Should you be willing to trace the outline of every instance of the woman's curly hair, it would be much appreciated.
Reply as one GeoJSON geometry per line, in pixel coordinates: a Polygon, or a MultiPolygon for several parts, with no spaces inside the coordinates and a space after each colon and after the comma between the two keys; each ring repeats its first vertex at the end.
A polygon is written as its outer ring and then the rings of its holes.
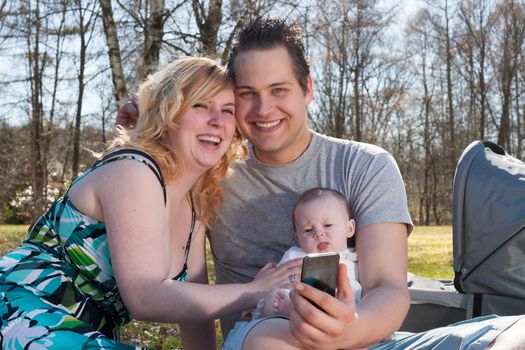
{"type": "MultiPolygon", "coordinates": [[[[148,153],[156,160],[167,182],[173,182],[182,176],[184,169],[184,165],[181,159],[169,146],[164,140],[165,131],[169,128],[177,128],[177,120],[179,115],[188,108],[200,102],[216,95],[226,88],[232,88],[232,82],[225,69],[209,58],[198,57],[187,57],[175,61],[149,76],[139,87],[137,95],[138,101],[139,117],[135,126],[128,130],[121,127],[117,127],[117,136],[110,146],[108,152],[116,148],[127,147],[135,147],[148,153]]],[[[192,196],[195,210],[200,221],[208,226],[210,221],[215,215],[215,207],[221,203],[223,196],[221,182],[230,172],[230,162],[243,160],[246,155],[246,147],[242,140],[240,132],[236,130],[230,146],[219,162],[209,169],[197,179],[192,188],[192,196]]]]}

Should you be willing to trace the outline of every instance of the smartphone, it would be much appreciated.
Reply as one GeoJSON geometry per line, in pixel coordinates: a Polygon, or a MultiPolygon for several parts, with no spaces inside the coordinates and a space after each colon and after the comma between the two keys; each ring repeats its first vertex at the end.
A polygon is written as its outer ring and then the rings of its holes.
{"type": "Polygon", "coordinates": [[[325,253],[309,254],[303,258],[301,277],[301,282],[308,284],[335,297],[338,276],[339,254],[335,252],[331,253],[325,253]]]}

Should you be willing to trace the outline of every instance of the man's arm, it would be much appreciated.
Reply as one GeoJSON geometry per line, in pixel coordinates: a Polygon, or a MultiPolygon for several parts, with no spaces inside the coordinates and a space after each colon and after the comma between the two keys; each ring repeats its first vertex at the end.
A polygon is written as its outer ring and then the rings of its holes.
{"type": "Polygon", "coordinates": [[[290,322],[291,331],[305,349],[314,349],[321,343],[328,349],[352,348],[368,346],[385,339],[399,328],[409,308],[409,296],[406,283],[407,263],[407,229],[405,224],[389,223],[378,223],[365,226],[357,234],[356,248],[359,256],[359,276],[363,289],[363,299],[356,305],[351,287],[346,277],[338,279],[338,300],[309,286],[301,284],[292,297],[294,308],[290,322]],[[310,303],[308,299],[320,306],[323,310],[318,309],[310,303]]]}

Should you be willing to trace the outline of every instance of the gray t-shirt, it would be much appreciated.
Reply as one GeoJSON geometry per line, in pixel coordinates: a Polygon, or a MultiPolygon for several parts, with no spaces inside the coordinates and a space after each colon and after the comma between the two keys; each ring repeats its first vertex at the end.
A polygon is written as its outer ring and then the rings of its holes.
{"type": "MultiPolygon", "coordinates": [[[[266,165],[257,160],[251,148],[249,157],[244,164],[234,164],[234,174],[224,182],[224,201],[218,209],[217,216],[208,235],[213,253],[217,284],[246,282],[252,280],[261,267],[270,261],[278,262],[285,251],[292,246],[297,244],[294,236],[292,220],[292,211],[296,201],[303,192],[313,187],[328,187],[339,191],[347,198],[357,224],[357,232],[366,225],[383,222],[406,223],[411,231],[412,223],[408,211],[404,184],[396,162],[390,154],[381,148],[373,145],[347,140],[338,139],[319,134],[312,131],[313,137],[308,147],[300,157],[289,163],[282,165],[266,165]]],[[[233,324],[231,320],[225,323],[223,319],[223,332],[227,333],[233,324]]]]}

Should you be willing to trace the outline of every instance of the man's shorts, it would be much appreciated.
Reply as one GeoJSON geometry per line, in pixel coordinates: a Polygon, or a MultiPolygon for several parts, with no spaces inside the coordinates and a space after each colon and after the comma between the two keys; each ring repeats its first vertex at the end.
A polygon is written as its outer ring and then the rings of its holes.
{"type": "MultiPolygon", "coordinates": [[[[455,323],[451,325],[418,333],[402,332],[397,332],[388,340],[378,344],[369,347],[368,350],[413,350],[417,349],[448,350],[485,350],[497,336],[525,316],[507,316],[499,317],[495,315],[489,315],[455,323]]],[[[237,322],[234,328],[230,333],[224,344],[223,350],[240,350],[247,335],[256,325],[265,320],[276,316],[271,316],[247,322],[237,322]]]]}

